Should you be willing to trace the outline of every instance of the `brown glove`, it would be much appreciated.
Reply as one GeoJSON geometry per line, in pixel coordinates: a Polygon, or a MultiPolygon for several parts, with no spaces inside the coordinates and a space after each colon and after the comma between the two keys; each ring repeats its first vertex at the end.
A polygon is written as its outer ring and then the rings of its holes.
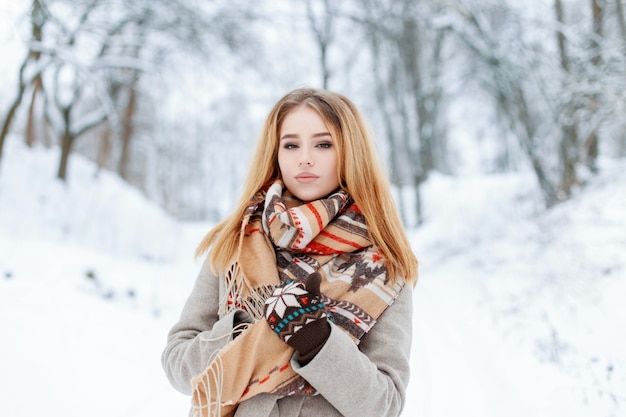
{"type": "Polygon", "coordinates": [[[321,299],[321,294],[319,289],[322,277],[317,271],[302,281],[288,281],[276,288],[273,294],[266,301],[264,311],[266,320],[276,335],[300,353],[299,362],[303,365],[307,363],[320,351],[330,334],[330,328],[326,306],[321,299]]]}

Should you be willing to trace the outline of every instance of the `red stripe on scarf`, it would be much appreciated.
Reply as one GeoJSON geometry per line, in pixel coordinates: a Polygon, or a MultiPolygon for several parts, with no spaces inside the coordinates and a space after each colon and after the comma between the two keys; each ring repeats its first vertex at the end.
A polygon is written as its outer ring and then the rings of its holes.
{"type": "Polygon", "coordinates": [[[322,219],[319,213],[315,208],[312,203],[307,203],[306,206],[312,213],[315,217],[317,221],[319,230],[322,230],[324,226],[323,223],[322,219]]]}
{"type": "Polygon", "coordinates": [[[346,210],[347,211],[354,211],[360,214],[361,214],[361,212],[359,208],[356,204],[357,203],[353,203],[353,204],[349,206],[346,210]]]}
{"type": "Polygon", "coordinates": [[[322,230],[319,234],[328,237],[338,242],[354,247],[358,249],[362,248],[362,245],[359,244],[353,241],[348,240],[340,237],[336,235],[330,233],[326,231],[322,230]]]}

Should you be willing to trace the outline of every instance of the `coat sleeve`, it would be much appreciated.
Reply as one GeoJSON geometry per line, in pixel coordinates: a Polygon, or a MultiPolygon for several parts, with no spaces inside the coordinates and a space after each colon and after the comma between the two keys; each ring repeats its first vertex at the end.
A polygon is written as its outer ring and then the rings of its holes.
{"type": "Polygon", "coordinates": [[[178,322],[171,329],[168,335],[167,343],[161,357],[162,365],[171,384],[179,391],[184,394],[191,395],[191,378],[198,375],[205,370],[213,354],[231,341],[234,327],[247,314],[242,311],[231,312],[220,319],[218,314],[220,291],[218,278],[211,273],[207,262],[205,262],[196,280],[194,287],[185,304],[178,322]]]}
{"type": "Polygon", "coordinates": [[[331,404],[345,417],[370,415],[382,416],[399,416],[403,407],[410,374],[410,355],[412,336],[412,287],[406,284],[395,302],[391,305],[368,334],[362,340],[358,347],[347,334],[331,323],[331,335],[322,349],[312,361],[305,366],[299,366],[296,355],[292,360],[292,366],[301,375],[331,404]]]}

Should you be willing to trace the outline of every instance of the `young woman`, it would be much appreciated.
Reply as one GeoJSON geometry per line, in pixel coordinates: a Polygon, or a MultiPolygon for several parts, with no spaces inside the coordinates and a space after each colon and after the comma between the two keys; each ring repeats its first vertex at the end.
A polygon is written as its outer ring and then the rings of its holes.
{"type": "Polygon", "coordinates": [[[371,140],[359,111],[345,96],[324,90],[299,89],[286,94],[272,109],[263,127],[241,200],[233,214],[207,233],[197,251],[197,256],[209,252],[177,324],[171,329],[162,360],[168,378],[179,391],[192,395],[192,416],[398,416],[403,408],[408,380],[412,327],[412,288],[417,278],[417,263],[399,219],[388,184],[376,160],[371,140]]]}

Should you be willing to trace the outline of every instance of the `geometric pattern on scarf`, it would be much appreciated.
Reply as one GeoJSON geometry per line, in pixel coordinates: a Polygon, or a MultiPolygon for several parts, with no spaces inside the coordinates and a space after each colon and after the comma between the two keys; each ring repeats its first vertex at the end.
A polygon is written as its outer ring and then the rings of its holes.
{"type": "Polygon", "coordinates": [[[192,415],[203,416],[233,416],[238,403],[261,393],[302,396],[315,394],[315,389],[291,368],[290,360],[294,350],[274,334],[263,316],[263,305],[276,287],[288,280],[302,280],[315,271],[322,275],[321,297],[334,324],[351,336],[356,345],[370,331],[378,319],[397,297],[405,283],[400,277],[394,285],[388,279],[384,259],[369,240],[365,218],[347,193],[339,191],[323,199],[304,204],[284,189],[283,183],[279,179],[265,191],[258,192],[245,211],[241,229],[237,258],[226,274],[227,295],[220,305],[221,315],[237,309],[245,309],[256,321],[230,343],[218,352],[202,374],[192,379],[192,415]]]}

